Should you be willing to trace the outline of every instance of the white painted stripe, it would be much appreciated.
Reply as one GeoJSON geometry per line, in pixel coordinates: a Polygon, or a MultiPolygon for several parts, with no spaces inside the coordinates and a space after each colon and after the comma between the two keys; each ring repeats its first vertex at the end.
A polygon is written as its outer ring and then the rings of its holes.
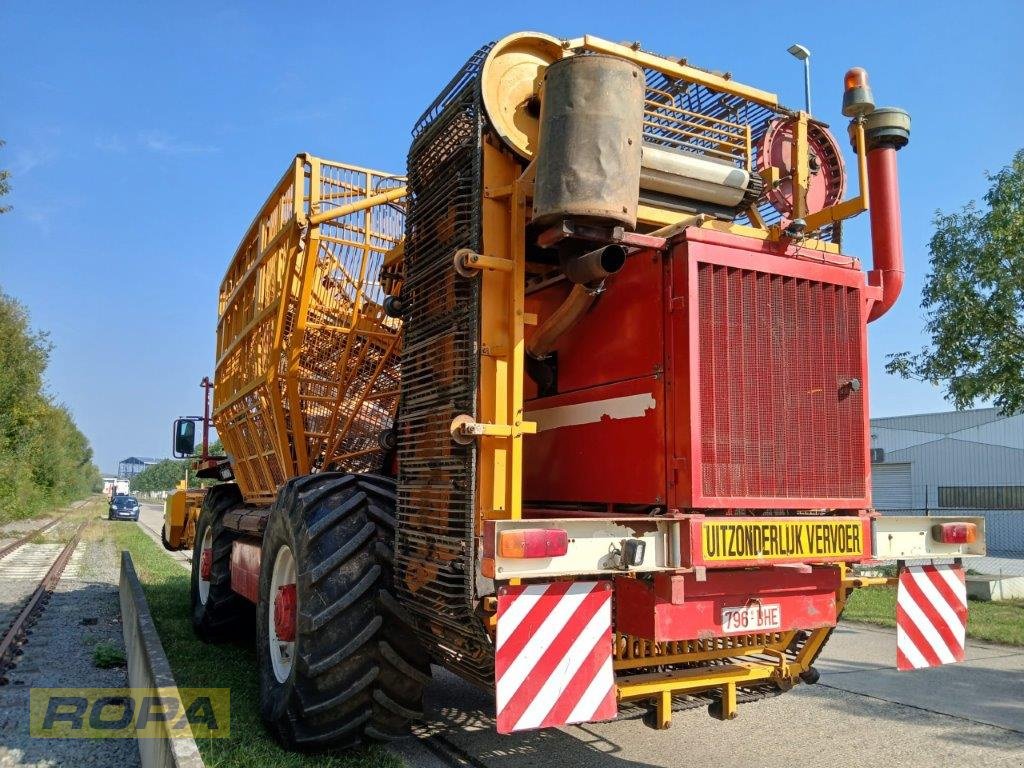
{"type": "Polygon", "coordinates": [[[496,711],[502,711],[526,678],[532,671],[544,653],[586,596],[595,586],[595,582],[578,582],[573,584],[558,602],[535,633],[496,683],[496,711]]]}
{"type": "Polygon", "coordinates": [[[958,641],[962,649],[964,643],[965,627],[947,600],[938,590],[932,582],[928,572],[919,572],[911,575],[915,583],[938,613],[952,634],[958,641]]]}
{"type": "MultiPolygon", "coordinates": [[[[539,727],[546,716],[562,696],[573,677],[582,665],[602,635],[610,631],[611,619],[610,592],[608,598],[578,635],[515,725],[513,730],[521,730],[539,727]]],[[[610,659],[611,647],[609,642],[608,653],[610,659]]]]}
{"type": "Polygon", "coordinates": [[[512,600],[508,608],[500,615],[496,632],[496,649],[500,649],[506,640],[510,637],[521,622],[537,603],[542,595],[546,592],[550,584],[530,584],[521,593],[512,600]]]}
{"type": "Polygon", "coordinates": [[[925,613],[910,596],[905,589],[898,590],[898,604],[906,613],[917,629],[929,644],[942,663],[954,663],[955,659],[925,613]]]}
{"type": "Polygon", "coordinates": [[[915,669],[924,668],[930,666],[928,662],[911,639],[901,627],[898,627],[897,636],[897,645],[900,650],[915,669]]]}
{"type": "Polygon", "coordinates": [[[957,570],[948,566],[938,567],[938,572],[959,600],[962,605],[966,605],[967,599],[965,582],[961,578],[957,570]]]}
{"type": "Polygon", "coordinates": [[[605,663],[595,676],[575,707],[568,717],[566,723],[586,722],[592,720],[596,712],[609,694],[614,683],[614,675],[612,657],[610,655],[605,663]]]}
{"type": "Polygon", "coordinates": [[[599,422],[605,418],[620,419],[643,418],[648,411],[656,409],[656,402],[653,393],[638,394],[536,410],[524,412],[526,419],[536,422],[538,432],[569,426],[575,426],[599,422]]]}

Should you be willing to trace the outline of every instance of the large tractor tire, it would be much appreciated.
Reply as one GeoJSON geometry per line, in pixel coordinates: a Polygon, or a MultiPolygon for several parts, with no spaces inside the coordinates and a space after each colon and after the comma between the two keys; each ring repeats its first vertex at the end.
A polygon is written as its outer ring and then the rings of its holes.
{"type": "Polygon", "coordinates": [[[232,544],[238,537],[237,533],[223,527],[223,516],[225,512],[242,503],[242,496],[236,484],[227,483],[211,487],[205,498],[197,523],[193,552],[191,580],[191,603],[193,628],[198,637],[206,642],[219,642],[232,639],[251,627],[252,605],[231,589],[230,561],[232,544]],[[203,554],[208,549],[210,554],[203,554]]]}
{"type": "Polygon", "coordinates": [[[410,620],[391,593],[395,496],[393,480],[373,475],[322,473],[289,481],[279,493],[265,531],[262,550],[257,630],[261,716],[275,737],[288,748],[313,751],[354,746],[402,737],[422,712],[422,692],[430,677],[429,661],[415,637],[410,620]]]}

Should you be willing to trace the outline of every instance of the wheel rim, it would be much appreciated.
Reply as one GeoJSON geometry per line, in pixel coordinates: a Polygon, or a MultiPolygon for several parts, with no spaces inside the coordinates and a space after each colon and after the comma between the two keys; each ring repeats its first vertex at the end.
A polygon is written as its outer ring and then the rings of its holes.
{"type": "Polygon", "coordinates": [[[210,579],[204,578],[202,564],[203,555],[208,549],[212,551],[213,541],[212,530],[209,525],[205,531],[199,552],[200,554],[198,587],[200,603],[205,605],[208,599],[210,590],[210,579]]]}
{"type": "MultiPolygon", "coordinates": [[[[282,639],[278,634],[278,626],[290,620],[294,627],[294,617],[278,617],[277,612],[282,609],[282,601],[278,599],[280,588],[296,584],[296,568],[294,556],[288,546],[282,546],[278,551],[275,558],[268,598],[269,603],[268,618],[268,636],[270,657],[275,677],[279,683],[284,683],[289,677],[295,657],[295,642],[282,639]]],[[[289,608],[297,613],[297,605],[289,608]]]]}

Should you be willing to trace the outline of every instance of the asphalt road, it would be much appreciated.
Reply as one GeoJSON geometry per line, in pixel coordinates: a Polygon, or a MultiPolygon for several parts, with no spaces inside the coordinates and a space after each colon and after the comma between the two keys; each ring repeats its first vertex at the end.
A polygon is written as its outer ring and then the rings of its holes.
{"type": "MultiPolygon", "coordinates": [[[[140,512],[139,525],[162,549],[161,532],[163,523],[164,507],[162,502],[153,502],[140,500],[140,512]]],[[[189,549],[180,551],[167,553],[189,568],[190,567],[192,551],[189,549]]]]}
{"type": "MultiPolygon", "coordinates": [[[[634,719],[501,736],[495,734],[492,698],[437,667],[427,695],[427,722],[418,728],[418,736],[395,746],[411,767],[440,768],[462,765],[474,768],[522,768],[537,766],[620,768],[695,766],[736,767],[847,766],[866,763],[907,768],[1024,766],[1024,649],[969,642],[965,663],[907,674],[895,671],[895,632],[881,628],[844,624],[837,629],[817,664],[823,675],[817,686],[802,685],[779,697],[739,707],[738,719],[725,723],[710,718],[703,709],[677,713],[668,731],[653,731],[634,719]]],[[[159,542],[162,507],[143,503],[140,524],[159,542]]]]}
{"type": "Polygon", "coordinates": [[[964,664],[910,673],[895,671],[895,633],[886,629],[842,624],[818,661],[823,676],[816,686],[801,685],[780,697],[740,706],[737,719],[725,723],[713,719],[703,709],[676,713],[669,731],[653,731],[634,719],[500,737],[494,733],[493,704],[489,697],[443,671],[435,671],[435,681],[428,693],[428,722],[420,731],[421,741],[404,743],[399,749],[410,765],[438,768],[460,763],[478,768],[521,768],[528,766],[590,766],[608,768],[699,766],[732,767],[848,766],[870,764],[907,768],[1024,766],[1024,650],[970,643],[964,664]],[[447,754],[449,760],[440,760],[435,751],[447,754]],[[443,734],[443,740],[429,739],[435,733],[443,734]]]}

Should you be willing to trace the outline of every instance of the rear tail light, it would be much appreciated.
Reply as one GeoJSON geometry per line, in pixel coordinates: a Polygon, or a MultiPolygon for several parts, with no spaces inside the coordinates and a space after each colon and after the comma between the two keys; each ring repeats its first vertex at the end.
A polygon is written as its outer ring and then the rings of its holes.
{"type": "Polygon", "coordinates": [[[937,524],[932,527],[932,537],[936,542],[950,544],[966,544],[975,543],[977,536],[977,527],[975,523],[959,522],[945,523],[937,524]]]}
{"type": "Polygon", "coordinates": [[[553,557],[565,555],[568,549],[568,538],[567,531],[559,529],[516,529],[500,531],[499,536],[499,552],[502,557],[523,559],[553,557]]]}

